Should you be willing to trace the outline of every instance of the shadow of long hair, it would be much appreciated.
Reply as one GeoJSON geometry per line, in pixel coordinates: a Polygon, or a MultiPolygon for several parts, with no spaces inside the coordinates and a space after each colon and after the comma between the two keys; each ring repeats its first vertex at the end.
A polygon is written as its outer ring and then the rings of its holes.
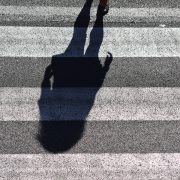
{"type": "Polygon", "coordinates": [[[90,20],[90,9],[92,4],[92,0],[87,0],[75,22],[73,36],[69,45],[63,54],[53,55],[51,63],[46,69],[41,88],[41,95],[38,103],[40,114],[40,123],[38,139],[44,148],[48,151],[54,153],[65,152],[76,144],[82,137],[85,126],[86,119],[93,105],[96,94],[103,83],[105,77],[113,57],[109,53],[103,66],[98,57],[99,50],[103,39],[103,16],[97,15],[97,17],[90,35],[90,41],[85,53],[84,52],[87,30],[90,20]]]}

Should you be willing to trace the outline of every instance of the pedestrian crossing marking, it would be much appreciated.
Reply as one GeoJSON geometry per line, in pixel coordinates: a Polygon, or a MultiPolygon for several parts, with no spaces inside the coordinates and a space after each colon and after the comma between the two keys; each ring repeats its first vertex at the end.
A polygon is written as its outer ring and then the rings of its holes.
{"type": "MultiPolygon", "coordinates": [[[[97,93],[92,107],[84,124],[92,124],[91,128],[85,127],[84,135],[89,132],[89,136],[84,136],[85,140],[80,141],[66,154],[51,154],[40,143],[37,136],[39,123],[43,124],[39,115],[38,102],[42,89],[38,86],[32,88],[24,87],[23,83],[18,87],[13,87],[13,83],[9,81],[6,86],[0,88],[0,117],[1,131],[0,178],[5,179],[63,179],[67,178],[74,179],[91,179],[95,177],[99,179],[155,179],[159,178],[170,179],[180,177],[179,168],[180,160],[179,135],[180,123],[179,102],[180,90],[178,82],[179,70],[178,59],[180,55],[180,28],[165,28],[166,23],[174,22],[175,24],[180,22],[180,8],[122,8],[112,7],[108,15],[104,18],[104,22],[109,22],[108,26],[104,27],[104,38],[98,57],[106,57],[108,50],[112,53],[115,61],[123,60],[119,58],[132,58],[131,61],[138,57],[139,63],[145,63],[138,69],[138,63],[130,63],[124,67],[128,69],[129,74],[124,76],[125,82],[117,87],[101,87],[97,93]],[[129,78],[133,81],[131,68],[136,69],[137,75],[142,67],[144,68],[142,74],[147,75],[144,79],[145,83],[138,87],[128,86],[126,82],[129,78]],[[156,22],[163,27],[135,28],[137,22],[156,22]],[[114,27],[111,23],[131,22],[136,23],[133,28],[114,27]],[[166,80],[162,87],[154,79],[150,79],[149,72],[160,74],[160,80],[166,80]],[[153,63],[141,58],[151,58],[158,63],[153,63]],[[151,87],[153,81],[157,86],[151,87]],[[166,83],[177,80],[177,83],[166,83]],[[159,62],[156,57],[162,58],[159,62]]],[[[65,51],[69,44],[73,35],[73,23],[69,27],[65,27],[65,21],[74,22],[80,11],[81,7],[65,7],[62,0],[63,7],[37,6],[0,6],[0,51],[2,78],[17,77],[13,70],[11,71],[9,62],[14,58],[17,62],[27,58],[34,58],[39,64],[39,58],[50,58],[65,51]],[[28,27],[23,25],[17,26],[17,21],[27,21],[28,27]],[[55,21],[57,27],[46,27],[51,21],[55,21]],[[9,69],[3,70],[5,61],[9,69]],[[11,27],[8,23],[15,23],[11,27]]],[[[65,89],[64,98],[74,100],[76,105],[86,101],[87,96],[83,98],[77,91],[72,98],[65,89]]],[[[90,23],[95,20],[97,7],[92,7],[90,23]]],[[[92,27],[88,27],[84,51],[89,43],[89,37],[92,27]]],[[[78,48],[78,44],[74,43],[74,53],[78,48]]],[[[80,56],[70,52],[69,57],[80,56]]],[[[112,70],[108,77],[113,77],[112,70]]],[[[118,67],[116,63],[112,68],[118,67]]],[[[15,70],[19,69],[14,64],[15,70]]],[[[32,3],[30,0],[24,3],[32,3]]],[[[50,110],[47,102],[48,110],[50,110]]]]}
{"type": "MultiPolygon", "coordinates": [[[[180,28],[118,28],[114,27],[110,28],[106,27],[104,30],[104,35],[103,42],[100,48],[99,57],[106,57],[108,51],[112,53],[113,57],[180,57],[180,28]]],[[[24,27],[4,26],[0,26],[0,42],[1,40],[0,49],[1,49],[0,54],[1,57],[51,57],[54,55],[64,53],[69,44],[73,35],[73,27],[24,27]]],[[[71,46],[73,49],[69,54],[70,57],[78,57],[82,55],[77,54],[78,48],[82,48],[80,42],[82,42],[84,37],[76,36],[71,46]]],[[[92,28],[88,28],[84,50],[89,45],[90,35],[92,28]]],[[[84,32],[83,28],[77,28],[76,33],[84,32]]],[[[101,29],[95,28],[95,31],[101,31],[101,29]]]]}

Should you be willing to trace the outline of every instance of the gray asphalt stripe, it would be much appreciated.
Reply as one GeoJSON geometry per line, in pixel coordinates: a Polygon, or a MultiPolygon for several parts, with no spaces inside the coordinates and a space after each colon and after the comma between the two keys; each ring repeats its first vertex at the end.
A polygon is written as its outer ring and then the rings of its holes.
{"type": "MultiPolygon", "coordinates": [[[[152,28],[155,27],[178,28],[180,27],[180,22],[178,17],[178,20],[174,20],[174,18],[159,18],[156,20],[152,20],[145,18],[136,18],[128,19],[130,18],[124,19],[122,21],[114,22],[109,22],[107,21],[103,23],[103,27],[116,27],[141,28],[148,27],[152,28]]],[[[0,26],[26,26],[35,27],[33,26],[42,27],[72,27],[74,26],[74,22],[71,22],[71,19],[69,22],[59,21],[61,18],[56,21],[47,20],[45,21],[29,21],[23,20],[13,21],[9,21],[3,20],[5,21],[0,21],[0,26]]],[[[89,24],[89,27],[93,27],[94,26],[94,22],[91,21],[89,24]]],[[[120,20],[119,18],[118,20],[120,20]]]]}
{"type": "Polygon", "coordinates": [[[159,179],[159,177],[166,179],[178,179],[180,170],[179,163],[180,165],[180,153],[176,154],[68,154],[48,155],[36,154],[38,155],[16,154],[0,155],[0,167],[1,177],[5,179],[34,179],[38,180],[61,179],[92,179],[92,177],[96,177],[96,179],[144,179],[145,176],[148,179],[159,179]]]}
{"type": "MultiPolygon", "coordinates": [[[[39,6],[0,6],[1,15],[27,15],[44,17],[59,16],[67,16],[65,15],[72,16],[78,16],[78,15],[82,9],[82,7],[63,7],[39,6]]],[[[120,8],[115,7],[111,8],[111,11],[109,11],[108,16],[114,16],[123,17],[127,16],[132,17],[157,17],[155,16],[164,17],[170,17],[168,16],[175,17],[179,17],[180,15],[180,9],[178,8],[120,8]]],[[[95,16],[97,12],[97,7],[92,7],[91,10],[91,15],[95,16]]]]}
{"type": "MultiPolygon", "coordinates": [[[[81,11],[81,7],[67,7],[33,6],[27,7],[25,6],[0,6],[0,25],[25,26],[53,26],[62,27],[73,26],[76,19],[81,11]]],[[[180,21],[180,9],[176,8],[111,8],[111,9],[107,16],[105,16],[103,21],[104,27],[125,26],[132,25],[137,26],[141,23],[146,23],[144,26],[156,25],[157,27],[163,23],[168,27],[176,24],[177,28],[180,21]]],[[[97,7],[92,7],[90,15],[91,13],[90,25],[92,26],[96,19],[97,7]]]]}
{"type": "MultiPolygon", "coordinates": [[[[130,57],[128,58],[113,58],[109,70],[106,74],[103,81],[102,85],[98,84],[97,79],[92,84],[90,81],[85,83],[86,82],[79,80],[75,85],[66,78],[70,77],[76,82],[79,76],[84,77],[84,79],[91,79],[95,78],[93,73],[100,73],[97,66],[97,69],[92,70],[90,65],[88,61],[83,61],[90,58],[85,58],[81,61],[77,58],[67,58],[61,59],[57,58],[57,66],[52,68],[54,73],[53,75],[56,79],[57,85],[56,83],[55,87],[66,86],[78,87],[80,86],[85,87],[89,86],[92,87],[96,86],[109,87],[180,87],[180,59],[177,57],[164,57],[160,58],[154,57],[149,57],[145,58],[141,57],[130,57]],[[62,80],[67,84],[61,84],[62,80]],[[84,67],[84,71],[81,70],[82,66],[84,67]],[[63,64],[67,62],[67,65],[63,64]],[[60,75],[60,71],[62,72],[60,75]]],[[[45,75],[45,70],[47,66],[51,64],[52,58],[41,58],[19,57],[0,57],[0,65],[1,69],[0,74],[0,87],[41,87],[41,85],[45,75]]],[[[96,58],[89,59],[89,61],[98,62],[96,58]]],[[[101,59],[102,65],[104,62],[104,58],[101,59]]],[[[56,61],[56,59],[52,61],[52,63],[56,61]]],[[[96,67],[92,64],[92,67],[96,67]]]]}
{"type": "MultiPolygon", "coordinates": [[[[25,0],[27,1],[21,0],[15,0],[17,1],[11,0],[0,0],[0,5],[9,6],[9,5],[32,6],[63,6],[67,7],[71,6],[72,7],[76,7],[77,5],[81,7],[84,3],[84,0],[77,0],[79,1],[72,0],[68,1],[64,0],[45,0],[47,1],[39,0],[25,0]]],[[[140,0],[142,1],[137,0],[131,1],[133,0],[112,0],[111,2],[111,6],[114,7],[135,7],[133,8],[142,7],[179,7],[180,3],[179,1],[175,0],[161,0],[157,1],[151,0],[140,0]]],[[[98,1],[94,1],[94,5],[97,5],[98,1]]]]}
{"type": "Polygon", "coordinates": [[[80,7],[83,6],[85,1],[84,0],[80,0],[76,1],[72,0],[68,1],[64,0],[45,0],[47,1],[40,0],[36,1],[38,0],[25,0],[27,1],[19,0],[16,1],[12,0],[7,0],[9,1],[5,0],[6,1],[1,0],[0,3],[0,5],[7,6],[13,5],[20,6],[53,6],[57,7],[55,6],[64,7],[76,7],[78,4],[80,7]]]}
{"type": "Polygon", "coordinates": [[[0,130],[1,146],[0,151],[1,154],[23,154],[54,153],[92,153],[100,154],[103,153],[180,153],[180,147],[179,143],[180,139],[179,133],[180,125],[180,121],[175,121],[170,121],[101,121],[94,121],[90,122],[80,121],[45,122],[12,122],[0,122],[1,129],[0,130]]]}
{"type": "Polygon", "coordinates": [[[19,121],[19,119],[26,121],[37,121],[42,120],[46,121],[53,120],[76,120],[99,121],[120,121],[124,120],[126,121],[141,120],[148,121],[167,120],[171,119],[176,120],[180,120],[180,112],[179,108],[180,104],[180,88],[99,88],[64,88],[52,90],[37,88],[0,88],[1,95],[0,102],[0,121],[19,121]]]}

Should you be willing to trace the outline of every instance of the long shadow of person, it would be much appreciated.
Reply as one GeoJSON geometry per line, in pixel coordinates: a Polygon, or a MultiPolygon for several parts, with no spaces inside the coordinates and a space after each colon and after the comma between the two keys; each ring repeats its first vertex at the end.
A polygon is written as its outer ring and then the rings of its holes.
{"type": "Polygon", "coordinates": [[[93,105],[96,94],[103,83],[106,74],[109,68],[112,58],[111,54],[109,53],[103,66],[98,57],[99,50],[103,39],[103,15],[98,14],[94,26],[91,32],[89,46],[84,54],[84,49],[86,38],[86,34],[90,18],[90,11],[92,0],[87,0],[84,6],[76,20],[72,39],[69,45],[63,54],[53,56],[51,63],[46,69],[41,89],[41,95],[38,103],[40,114],[40,126],[38,138],[43,147],[48,151],[53,153],[64,152],[73,147],[82,137],[85,126],[86,119],[93,105]]]}

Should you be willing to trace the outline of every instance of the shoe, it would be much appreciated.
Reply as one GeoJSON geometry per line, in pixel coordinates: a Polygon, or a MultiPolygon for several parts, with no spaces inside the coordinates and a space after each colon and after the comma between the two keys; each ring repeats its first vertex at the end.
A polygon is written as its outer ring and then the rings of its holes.
{"type": "Polygon", "coordinates": [[[109,4],[108,4],[105,6],[99,5],[98,8],[97,12],[97,16],[102,16],[106,15],[109,11],[109,4]]]}

